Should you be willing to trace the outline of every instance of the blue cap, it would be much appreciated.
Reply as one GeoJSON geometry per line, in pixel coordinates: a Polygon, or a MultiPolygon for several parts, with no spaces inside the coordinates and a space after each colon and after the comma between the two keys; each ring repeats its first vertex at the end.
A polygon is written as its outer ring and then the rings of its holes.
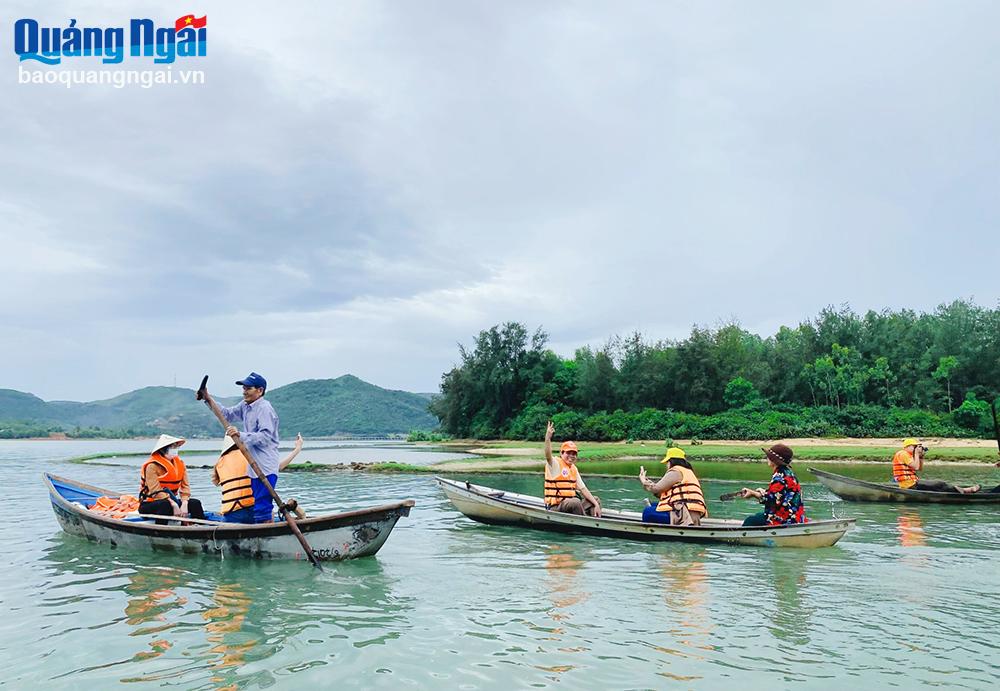
{"type": "Polygon", "coordinates": [[[264,377],[255,372],[252,372],[242,380],[236,382],[237,385],[261,388],[266,390],[267,383],[264,377]]]}

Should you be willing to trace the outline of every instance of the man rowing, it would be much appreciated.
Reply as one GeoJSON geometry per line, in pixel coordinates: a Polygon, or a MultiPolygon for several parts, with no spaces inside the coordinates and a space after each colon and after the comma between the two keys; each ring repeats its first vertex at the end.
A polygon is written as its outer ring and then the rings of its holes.
{"type": "MultiPolygon", "coordinates": [[[[236,406],[219,408],[229,425],[226,430],[226,435],[234,439],[240,438],[272,487],[276,487],[279,468],[279,419],[270,402],[264,399],[267,383],[264,377],[252,371],[247,377],[235,383],[243,387],[243,401],[236,406]],[[232,423],[242,422],[243,431],[238,430],[232,423]]],[[[272,523],[273,502],[269,491],[251,466],[248,470],[254,500],[253,509],[255,523],[272,523]]],[[[205,391],[205,403],[211,407],[214,399],[205,391]]]]}
{"type": "Polygon", "coordinates": [[[576,465],[578,454],[577,445],[572,441],[566,441],[562,443],[559,457],[554,457],[552,453],[552,438],[555,429],[553,423],[549,421],[546,429],[544,450],[546,461],[544,487],[544,500],[546,509],[560,512],[597,517],[601,517],[601,507],[599,499],[589,491],[582,478],[576,465]]]}
{"type": "Polygon", "coordinates": [[[902,489],[911,489],[927,491],[970,494],[978,492],[982,488],[978,484],[968,487],[961,487],[939,480],[922,480],[917,477],[916,472],[922,470],[927,448],[916,438],[907,438],[902,443],[902,448],[894,454],[892,461],[893,481],[902,489]]]}

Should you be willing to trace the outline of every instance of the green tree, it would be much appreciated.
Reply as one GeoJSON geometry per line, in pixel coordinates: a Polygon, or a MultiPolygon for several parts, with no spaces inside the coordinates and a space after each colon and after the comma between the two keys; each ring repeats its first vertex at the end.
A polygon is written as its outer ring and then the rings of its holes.
{"type": "Polygon", "coordinates": [[[932,375],[936,380],[945,382],[945,396],[947,403],[948,412],[952,413],[952,407],[951,382],[954,371],[958,368],[959,363],[957,358],[953,356],[946,356],[939,358],[938,365],[932,375]]]}
{"type": "Polygon", "coordinates": [[[737,377],[729,382],[726,386],[723,398],[727,405],[731,408],[741,408],[755,402],[760,400],[760,394],[754,386],[752,382],[742,377],[737,377]]]}

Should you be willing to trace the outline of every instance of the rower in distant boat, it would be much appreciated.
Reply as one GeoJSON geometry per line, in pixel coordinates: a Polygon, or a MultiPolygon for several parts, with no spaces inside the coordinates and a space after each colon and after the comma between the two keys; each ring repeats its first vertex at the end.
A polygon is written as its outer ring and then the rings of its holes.
{"type": "MultiPolygon", "coordinates": [[[[159,437],[149,459],[144,463],[140,472],[139,510],[140,514],[150,514],[166,516],[187,517],[204,520],[205,516],[200,500],[192,498],[185,465],[176,450],[185,443],[185,439],[163,434],[159,437]]],[[[167,522],[158,520],[159,525],[167,522]]]]}
{"type": "Polygon", "coordinates": [[[643,512],[642,518],[643,522],[659,523],[670,525],[701,525],[701,519],[708,514],[705,500],[700,483],[682,449],[675,447],[670,447],[661,463],[668,464],[668,469],[660,480],[655,483],[648,479],[644,467],[640,467],[639,479],[644,489],[659,498],[659,504],[647,506],[643,512]]]}
{"type": "Polygon", "coordinates": [[[902,441],[902,449],[896,452],[892,460],[892,467],[893,479],[900,489],[911,489],[927,491],[969,494],[979,492],[981,488],[978,484],[968,487],[961,487],[939,480],[922,480],[917,477],[916,472],[922,470],[924,458],[927,448],[918,439],[908,438],[902,441]]]}
{"type": "Polygon", "coordinates": [[[546,509],[567,513],[597,517],[601,517],[601,505],[598,497],[592,494],[586,486],[576,465],[578,454],[577,445],[571,441],[562,442],[559,457],[553,457],[551,445],[554,428],[553,422],[549,421],[546,429],[544,450],[546,461],[544,487],[544,500],[546,509]]]}
{"type": "Polygon", "coordinates": [[[763,450],[772,471],[771,481],[767,488],[755,489],[743,488],[740,493],[744,498],[754,497],[763,504],[763,512],[747,517],[743,522],[743,526],[759,526],[797,524],[806,522],[800,484],[790,466],[793,458],[793,450],[786,445],[780,443],[763,450]]]}

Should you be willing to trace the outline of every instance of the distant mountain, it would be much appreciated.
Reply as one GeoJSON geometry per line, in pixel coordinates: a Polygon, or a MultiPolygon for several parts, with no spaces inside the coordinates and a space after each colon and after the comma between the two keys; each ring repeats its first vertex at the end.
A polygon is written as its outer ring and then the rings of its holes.
{"type": "Polygon", "coordinates": [[[318,436],[345,433],[354,434],[403,433],[416,429],[430,430],[438,428],[438,419],[428,412],[428,400],[421,395],[403,391],[383,389],[351,375],[345,375],[336,379],[306,380],[284,386],[267,393],[267,397],[278,412],[283,435],[289,437],[298,431],[307,436],[318,436]]]}
{"type": "MultiPolygon", "coordinates": [[[[335,379],[301,381],[268,391],[266,395],[279,414],[282,435],[288,437],[297,432],[308,435],[403,433],[413,429],[431,430],[438,426],[438,420],[427,411],[428,400],[420,395],[402,391],[385,390],[348,374],[335,379]]],[[[217,422],[206,407],[194,399],[194,390],[174,387],[147,387],[109,399],[84,403],[64,401],[47,402],[33,395],[9,389],[0,389],[0,428],[7,422],[55,425],[67,430],[96,427],[108,430],[127,430],[136,435],[166,433],[188,436],[217,436],[221,431],[217,422]]],[[[231,405],[240,400],[239,396],[216,399],[225,405],[231,405]]]]}

